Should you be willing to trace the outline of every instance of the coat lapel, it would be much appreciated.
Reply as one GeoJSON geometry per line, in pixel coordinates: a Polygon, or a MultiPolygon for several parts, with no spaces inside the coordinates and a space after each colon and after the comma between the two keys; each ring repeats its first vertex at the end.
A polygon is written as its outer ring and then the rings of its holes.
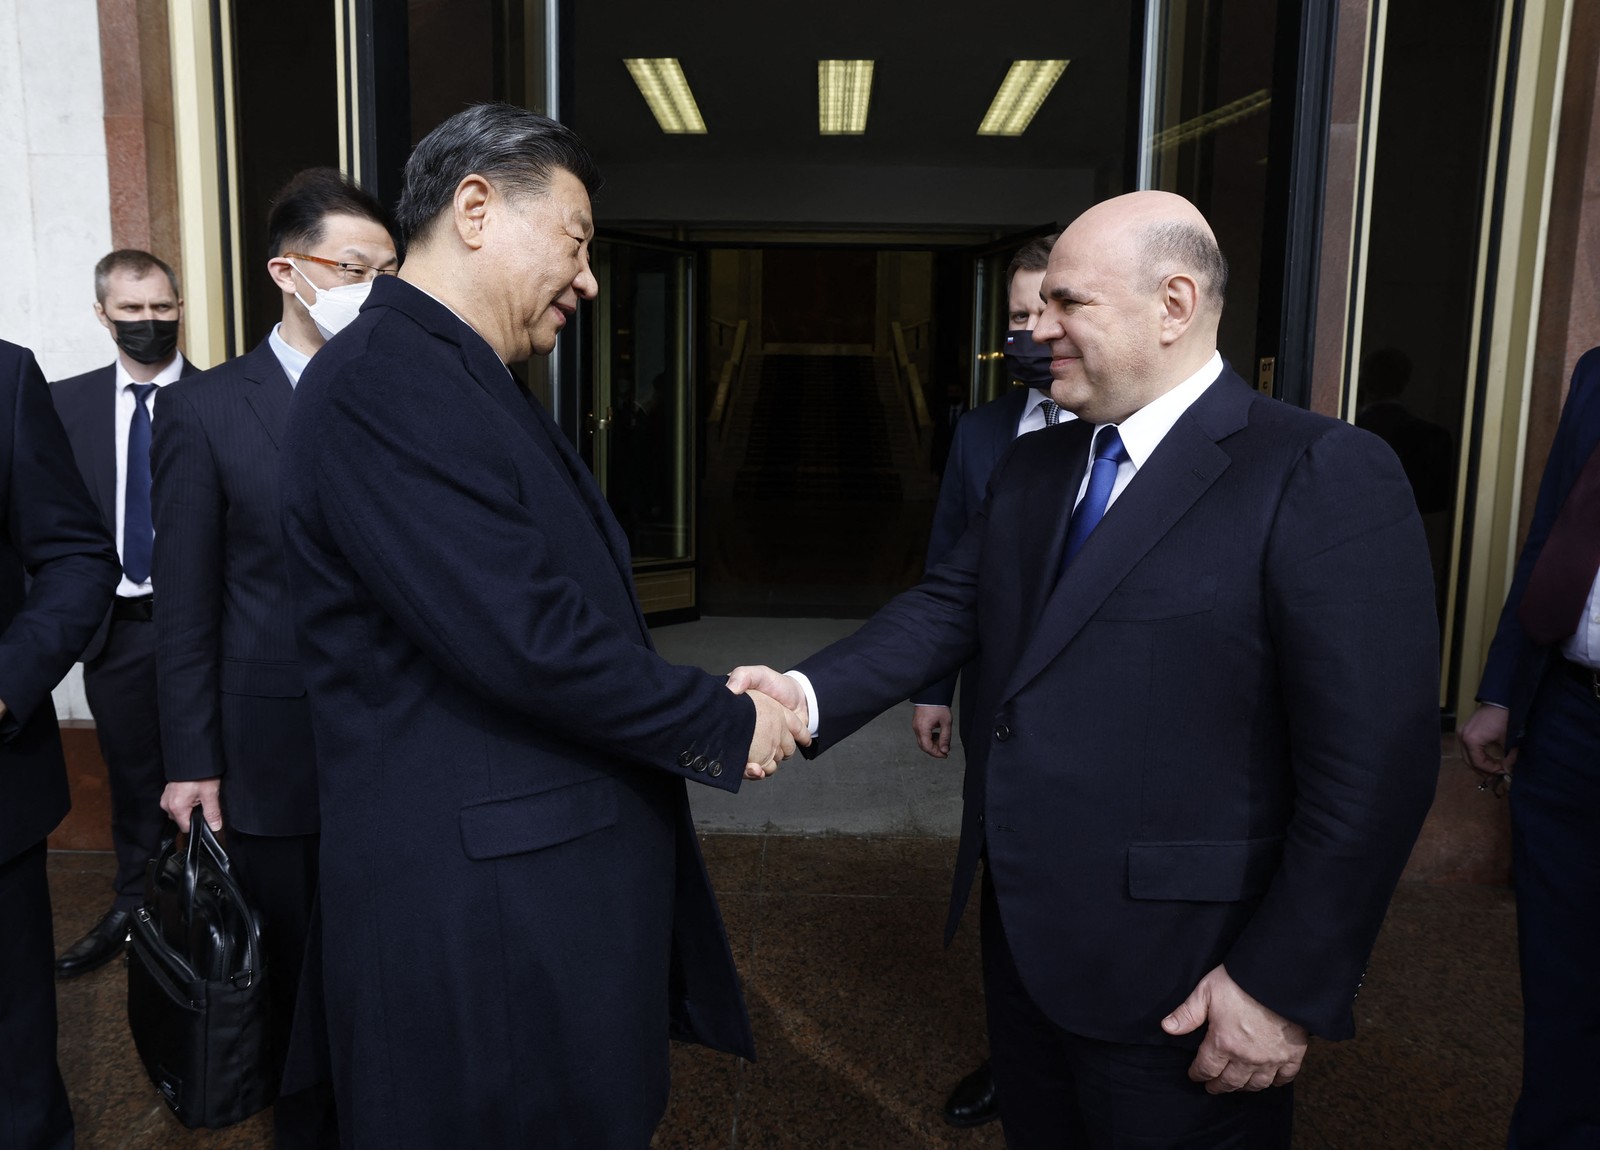
{"type": "Polygon", "coordinates": [[[268,341],[263,341],[245,357],[242,363],[243,375],[249,385],[244,391],[245,399],[262,424],[274,446],[278,448],[293,397],[294,390],[268,341]]]}
{"type": "Polygon", "coordinates": [[[116,493],[117,474],[116,413],[117,399],[116,368],[114,364],[103,369],[103,380],[86,412],[87,434],[90,440],[93,463],[93,496],[105,521],[114,533],[117,520],[116,493]]]}
{"type": "Polygon", "coordinates": [[[524,393],[514,376],[482,337],[431,296],[398,277],[379,277],[363,309],[393,306],[434,335],[458,346],[464,368],[528,436],[548,465],[557,472],[585,508],[608,549],[626,597],[632,608],[644,644],[652,644],[634,589],[629,546],[595,479],[543,407],[524,393]]]}
{"type": "MultiPolygon", "coordinates": [[[[1229,466],[1232,458],[1217,442],[1246,425],[1248,407],[1254,395],[1227,370],[1177,422],[1112,506],[1049,593],[1001,696],[1008,700],[1038,675],[1075,637],[1130,572],[1192,507],[1229,466]]],[[[1058,517],[1048,551],[1049,571],[1059,570],[1072,501],[1064,499],[1065,513],[1058,517]]],[[[1076,475],[1080,481],[1087,463],[1087,438],[1075,453],[1076,475]]]]}
{"type": "Polygon", "coordinates": [[[463,338],[463,358],[471,374],[541,449],[583,505],[605,542],[633,609],[641,633],[649,644],[648,629],[638,604],[632,581],[631,554],[626,538],[592,474],[540,403],[526,394],[506,367],[482,338],[463,338]]]}

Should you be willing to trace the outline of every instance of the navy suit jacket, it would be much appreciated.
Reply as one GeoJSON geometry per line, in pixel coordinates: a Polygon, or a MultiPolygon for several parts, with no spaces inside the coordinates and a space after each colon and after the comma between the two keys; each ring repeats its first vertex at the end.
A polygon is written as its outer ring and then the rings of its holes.
{"type": "Polygon", "coordinates": [[[593,478],[540,405],[529,399],[487,343],[443,306],[399,278],[379,278],[358,320],[320,351],[301,379],[284,444],[282,482],[286,554],[317,747],[323,829],[321,887],[334,1082],[340,1111],[362,1145],[644,1146],[665,1105],[669,1032],[748,1056],[753,1046],[735,970],[698,847],[683,781],[737,790],[755,725],[752,701],[729,694],[721,678],[667,663],[655,653],[633,590],[628,544],[593,478]]]}
{"type": "MultiPolygon", "coordinates": [[[[50,393],[71,446],[71,454],[115,547],[117,525],[116,422],[116,366],[113,362],[102,368],[55,382],[50,387],[50,393]]],[[[80,656],[81,661],[92,661],[103,648],[110,620],[109,609],[80,656]]],[[[184,357],[179,378],[193,374],[198,370],[184,357]]]]}
{"type": "Polygon", "coordinates": [[[30,351],[0,340],[0,697],[8,709],[0,724],[0,862],[6,861],[48,836],[71,805],[51,691],[69,668],[104,616],[121,571],[114,548],[72,463],[66,437],[50,401],[49,389],[30,351]]]}
{"type": "Polygon", "coordinates": [[[226,821],[244,832],[261,835],[312,834],[319,829],[314,749],[309,710],[293,629],[293,614],[283,556],[279,491],[279,452],[294,390],[266,340],[240,358],[166,386],[158,395],[152,447],[155,539],[152,580],[162,590],[157,614],[159,707],[166,774],[172,781],[221,777],[226,821]]]}
{"type": "Polygon", "coordinates": [[[1086,470],[1092,427],[1076,421],[1019,438],[997,470],[987,505],[946,563],[881,611],[859,632],[799,665],[816,689],[821,727],[813,751],[838,741],[916,685],[982,651],[976,703],[983,737],[968,743],[964,817],[949,929],[953,929],[983,849],[1016,967],[1037,1004],[1063,1029],[1115,1042],[1197,1044],[1198,1036],[1169,1040],[1158,1023],[1219,962],[1256,999],[1326,1038],[1353,1033],[1352,1000],[1391,895],[1432,798],[1438,771],[1438,641],[1430,561],[1412,493],[1396,457],[1376,436],[1258,395],[1228,368],[1170,430],[1057,581],[1072,500],[1041,520],[1039,494],[1073,491],[1086,470]]]}
{"type": "MultiPolygon", "coordinates": [[[[926,567],[930,570],[940,564],[954,549],[984,501],[992,473],[1016,437],[1017,427],[1028,402],[1030,389],[1017,385],[1012,391],[967,413],[958,421],[940,488],[930,532],[926,567]]],[[[913,695],[913,703],[950,706],[955,694],[956,676],[950,675],[913,695]]],[[[971,684],[976,678],[976,668],[971,668],[963,692],[963,741],[971,702],[971,684]]]]}
{"type": "Polygon", "coordinates": [[[1492,644],[1477,695],[1480,700],[1508,707],[1508,746],[1517,746],[1523,737],[1532,703],[1552,662],[1560,657],[1559,647],[1536,644],[1526,634],[1517,615],[1526,585],[1567,497],[1590,456],[1600,447],[1600,347],[1583,354],[1575,367],[1547,464],[1543,473],[1533,515],[1492,644]]]}

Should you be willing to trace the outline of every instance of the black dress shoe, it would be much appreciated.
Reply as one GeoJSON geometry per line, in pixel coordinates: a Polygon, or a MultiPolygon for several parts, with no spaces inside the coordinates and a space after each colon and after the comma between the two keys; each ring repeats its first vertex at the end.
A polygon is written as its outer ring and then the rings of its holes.
{"type": "Polygon", "coordinates": [[[952,1091],[941,1113],[945,1122],[953,1127],[968,1128],[982,1125],[1000,1117],[990,1061],[985,1060],[979,1067],[960,1081],[952,1091]]]}
{"type": "Polygon", "coordinates": [[[55,970],[58,979],[69,979],[95,970],[122,954],[129,934],[131,911],[113,909],[106,914],[86,935],[56,959],[55,970]]]}

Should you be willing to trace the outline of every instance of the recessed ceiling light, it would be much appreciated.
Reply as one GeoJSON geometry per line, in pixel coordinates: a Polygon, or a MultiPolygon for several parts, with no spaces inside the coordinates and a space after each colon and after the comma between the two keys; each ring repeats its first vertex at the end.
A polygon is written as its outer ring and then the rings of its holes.
{"type": "Polygon", "coordinates": [[[1068,65],[1069,60],[1013,60],[978,130],[978,135],[995,136],[1020,136],[1025,132],[1040,107],[1068,65]]]}
{"type": "Polygon", "coordinates": [[[867,121],[874,65],[874,60],[818,60],[819,130],[822,135],[864,134],[867,121]]]}
{"type": "Polygon", "coordinates": [[[677,58],[628,58],[623,61],[662,130],[669,134],[705,134],[707,129],[677,58]]]}

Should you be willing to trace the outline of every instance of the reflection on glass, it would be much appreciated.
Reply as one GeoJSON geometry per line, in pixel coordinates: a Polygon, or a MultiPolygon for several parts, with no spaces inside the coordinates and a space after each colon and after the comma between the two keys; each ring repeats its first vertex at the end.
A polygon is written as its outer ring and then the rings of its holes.
{"type": "Polygon", "coordinates": [[[611,506],[628,537],[635,563],[692,558],[690,485],[692,469],[690,354],[688,315],[692,277],[692,257],[678,252],[616,241],[596,241],[592,255],[601,293],[595,307],[593,359],[597,376],[595,468],[611,506]]]}
{"type": "MultiPolygon", "coordinates": [[[[1218,337],[1223,356],[1248,380],[1254,380],[1257,355],[1275,354],[1258,346],[1276,341],[1276,331],[1258,332],[1264,248],[1281,245],[1281,238],[1267,238],[1275,220],[1267,202],[1271,165],[1278,159],[1269,153],[1278,0],[1168,0],[1160,6],[1159,63],[1148,80],[1153,105],[1146,144],[1150,186],[1185,196],[1205,214],[1233,271],[1218,337]]],[[[1276,300],[1266,300],[1269,311],[1276,314],[1276,300]]]]}

